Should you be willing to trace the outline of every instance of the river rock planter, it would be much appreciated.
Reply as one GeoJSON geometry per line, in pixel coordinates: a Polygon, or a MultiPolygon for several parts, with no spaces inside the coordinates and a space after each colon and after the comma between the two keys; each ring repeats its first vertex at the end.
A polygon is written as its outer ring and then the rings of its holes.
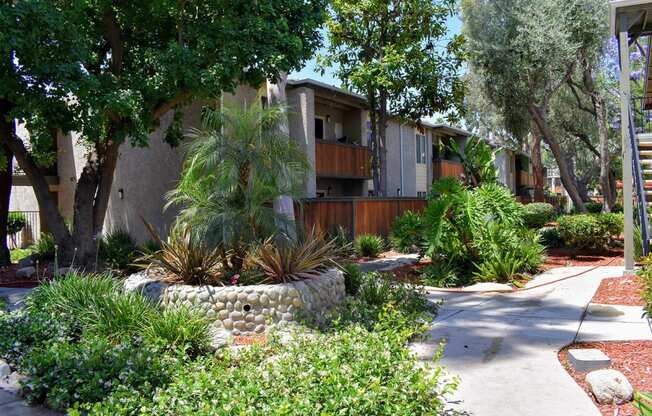
{"type": "Polygon", "coordinates": [[[331,269],[314,278],[285,284],[238,286],[194,286],[179,284],[168,284],[151,278],[146,271],[130,275],[124,282],[126,291],[137,291],[149,298],[166,306],[186,306],[200,311],[218,328],[225,330],[234,335],[245,335],[265,332],[269,325],[281,325],[294,322],[299,316],[319,321],[324,314],[343,301],[345,297],[344,277],[340,270],[331,269]]]}

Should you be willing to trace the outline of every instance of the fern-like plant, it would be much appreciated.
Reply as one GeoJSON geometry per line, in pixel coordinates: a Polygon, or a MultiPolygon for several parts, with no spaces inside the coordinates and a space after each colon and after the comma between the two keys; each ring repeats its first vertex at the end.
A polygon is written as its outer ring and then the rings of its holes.
{"type": "Polygon", "coordinates": [[[250,245],[264,240],[286,228],[287,218],[274,212],[273,201],[282,196],[289,196],[296,199],[303,196],[303,179],[310,168],[306,156],[295,141],[289,139],[281,127],[286,109],[276,106],[264,108],[257,102],[248,107],[226,106],[219,111],[204,110],[202,129],[192,131],[186,136],[189,140],[184,167],[178,186],[168,194],[168,205],[181,206],[178,222],[189,225],[199,240],[211,247],[217,247],[233,252],[232,273],[239,273],[250,245]]]}

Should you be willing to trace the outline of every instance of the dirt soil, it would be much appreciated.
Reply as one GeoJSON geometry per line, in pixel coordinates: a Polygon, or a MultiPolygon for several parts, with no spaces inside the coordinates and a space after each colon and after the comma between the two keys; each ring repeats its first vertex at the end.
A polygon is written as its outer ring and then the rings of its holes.
{"type": "Polygon", "coordinates": [[[608,304],[613,305],[644,306],[645,302],[642,297],[642,293],[644,289],[644,282],[639,276],[623,276],[603,279],[597,291],[592,300],[592,303],[608,304]]]}
{"type": "Polygon", "coordinates": [[[32,288],[38,286],[42,281],[51,279],[51,274],[47,265],[45,269],[41,268],[38,273],[38,277],[34,276],[29,278],[18,278],[16,275],[16,271],[20,268],[15,263],[12,266],[0,267],[0,287],[21,288],[32,288]]]}
{"type": "Polygon", "coordinates": [[[567,361],[567,349],[581,349],[596,348],[605,353],[612,361],[611,368],[622,372],[630,382],[635,390],[652,392],[652,349],[652,341],[626,341],[624,342],[596,342],[572,344],[561,350],[558,355],[560,361],[573,378],[589,395],[604,416],[614,416],[617,407],[619,416],[638,416],[639,412],[632,404],[616,405],[599,405],[595,400],[585,380],[587,373],[574,371],[567,361]]]}
{"type": "Polygon", "coordinates": [[[611,249],[600,252],[594,251],[584,251],[575,249],[563,248],[552,248],[547,250],[547,256],[546,260],[542,266],[543,271],[558,267],[581,266],[602,266],[607,265],[616,266],[623,265],[623,249],[611,249]]]}

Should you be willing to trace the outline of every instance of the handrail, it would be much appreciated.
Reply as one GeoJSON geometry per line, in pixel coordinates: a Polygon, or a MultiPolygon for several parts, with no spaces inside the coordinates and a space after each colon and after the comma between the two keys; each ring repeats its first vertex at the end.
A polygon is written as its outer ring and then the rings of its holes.
{"type": "Polygon", "coordinates": [[[642,241],[643,255],[647,256],[649,253],[649,221],[647,209],[647,200],[644,187],[643,176],[640,161],[640,156],[634,125],[631,102],[628,109],[629,123],[629,133],[630,143],[632,150],[632,171],[637,195],[639,219],[639,223],[642,241]]]}

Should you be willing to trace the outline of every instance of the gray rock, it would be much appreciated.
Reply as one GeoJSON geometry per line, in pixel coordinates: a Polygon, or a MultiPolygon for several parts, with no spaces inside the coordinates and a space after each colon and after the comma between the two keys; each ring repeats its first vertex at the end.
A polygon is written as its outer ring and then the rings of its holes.
{"type": "Polygon", "coordinates": [[[0,360],[0,378],[4,378],[9,376],[11,373],[11,369],[9,365],[4,360],[0,360]]]}
{"type": "Polygon", "coordinates": [[[33,257],[32,256],[28,256],[24,258],[20,260],[19,259],[18,266],[19,268],[23,268],[36,265],[35,264],[35,261],[33,257]]]}
{"type": "Polygon", "coordinates": [[[226,346],[230,343],[231,336],[229,331],[219,327],[212,325],[209,329],[208,333],[210,338],[209,348],[213,351],[215,351],[226,346]]]}
{"type": "Polygon", "coordinates": [[[166,291],[169,285],[165,283],[149,277],[146,271],[141,272],[130,275],[124,282],[124,287],[126,292],[138,292],[140,293],[149,299],[157,302],[163,299],[166,291]]]}
{"type": "Polygon", "coordinates": [[[625,376],[619,371],[611,369],[604,369],[591,372],[586,376],[586,380],[597,400],[601,404],[622,404],[631,401],[633,397],[633,388],[625,376]]]}
{"type": "Polygon", "coordinates": [[[598,349],[568,349],[568,358],[569,362],[576,371],[584,372],[597,370],[607,368],[611,365],[611,359],[598,349]]]}
{"type": "Polygon", "coordinates": [[[28,377],[17,372],[13,372],[7,377],[0,379],[0,389],[1,389],[14,394],[21,394],[23,391],[23,385],[28,379],[28,377]]]}
{"type": "Polygon", "coordinates": [[[62,276],[64,276],[71,272],[73,269],[69,267],[60,267],[58,270],[58,274],[62,276]]]}
{"type": "Polygon", "coordinates": [[[16,272],[16,277],[21,278],[28,278],[33,276],[36,272],[36,268],[31,266],[27,266],[19,269],[16,272]]]}

